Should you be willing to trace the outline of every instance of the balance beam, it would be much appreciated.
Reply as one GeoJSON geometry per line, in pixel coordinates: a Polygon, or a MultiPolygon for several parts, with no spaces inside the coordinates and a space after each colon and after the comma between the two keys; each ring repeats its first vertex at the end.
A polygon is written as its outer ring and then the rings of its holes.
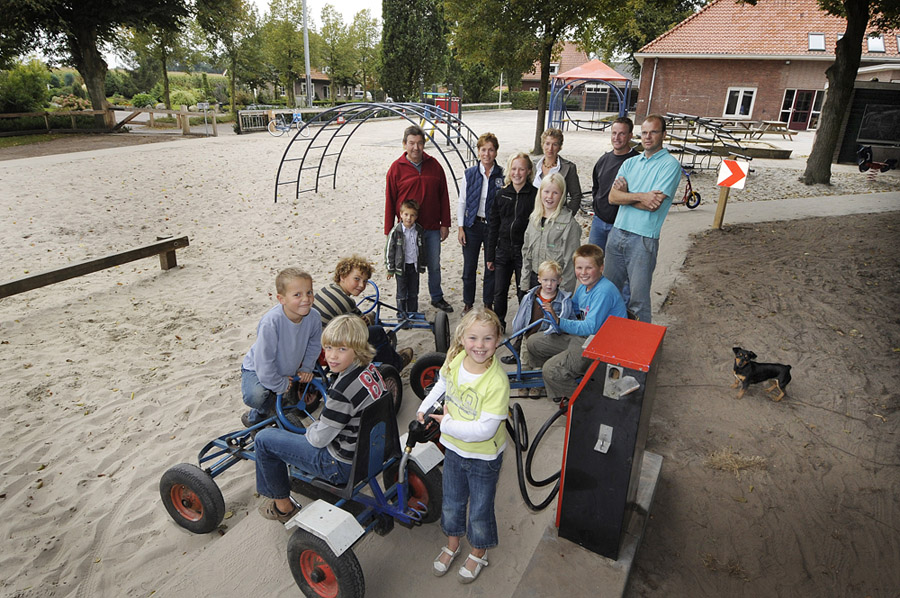
{"type": "Polygon", "coordinates": [[[0,299],[31,290],[73,278],[155,255],[159,256],[161,269],[166,270],[177,266],[175,250],[189,246],[189,240],[187,236],[176,238],[164,238],[154,243],[123,252],[117,253],[29,276],[8,283],[0,284],[0,299]]]}

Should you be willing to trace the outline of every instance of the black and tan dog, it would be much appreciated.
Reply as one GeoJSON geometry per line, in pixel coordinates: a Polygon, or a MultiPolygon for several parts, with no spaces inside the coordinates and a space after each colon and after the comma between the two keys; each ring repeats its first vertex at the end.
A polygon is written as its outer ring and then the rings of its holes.
{"type": "Polygon", "coordinates": [[[785,395],[785,388],[791,380],[790,365],[771,363],[759,363],[752,361],[758,357],[754,352],[734,346],[733,351],[735,356],[734,365],[734,371],[735,381],[731,388],[741,387],[737,397],[741,400],[749,385],[773,379],[772,385],[765,389],[768,393],[778,390],[778,395],[772,398],[776,402],[780,401],[785,395]]]}

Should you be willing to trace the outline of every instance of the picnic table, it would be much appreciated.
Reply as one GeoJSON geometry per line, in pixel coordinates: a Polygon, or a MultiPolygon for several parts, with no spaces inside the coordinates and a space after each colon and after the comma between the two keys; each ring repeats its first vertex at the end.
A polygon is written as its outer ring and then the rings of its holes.
{"type": "Polygon", "coordinates": [[[787,123],[780,121],[775,121],[763,120],[755,130],[751,138],[761,139],[764,134],[780,134],[785,139],[792,139],[796,132],[789,129],[787,123]]]}

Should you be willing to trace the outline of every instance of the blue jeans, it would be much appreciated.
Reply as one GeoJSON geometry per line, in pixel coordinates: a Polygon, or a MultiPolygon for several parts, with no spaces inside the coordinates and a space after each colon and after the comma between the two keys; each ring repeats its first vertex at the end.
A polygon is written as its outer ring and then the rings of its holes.
{"type": "Polygon", "coordinates": [[[441,246],[440,229],[437,230],[425,230],[423,237],[423,248],[426,253],[426,265],[428,273],[428,287],[432,302],[440,301],[444,295],[441,286],[441,265],[440,260],[441,246]]]}
{"type": "Polygon", "coordinates": [[[259,380],[257,374],[253,371],[247,370],[241,367],[241,390],[244,403],[251,408],[250,419],[251,423],[257,423],[274,413],[275,407],[276,394],[262,385],[259,380]]]}
{"type": "MultiPolygon", "coordinates": [[[[467,244],[462,247],[463,259],[463,270],[462,274],[463,286],[463,297],[465,305],[473,305],[475,301],[476,275],[482,246],[487,242],[488,231],[487,224],[476,218],[471,227],[463,227],[467,244]]],[[[484,305],[492,305],[494,300],[494,272],[483,265],[484,271],[482,296],[484,305]]]]}
{"type": "Polygon", "coordinates": [[[334,485],[345,483],[349,478],[351,466],[332,457],[326,448],[316,448],[309,443],[305,435],[293,433],[279,428],[266,428],[259,431],[255,438],[257,492],[269,498],[280,499],[290,497],[290,480],[287,465],[291,465],[307,475],[324,479],[334,485]]]}
{"type": "Polygon", "coordinates": [[[639,235],[616,228],[613,228],[608,238],[603,273],[622,292],[627,282],[630,287],[630,297],[627,302],[628,308],[636,314],[638,320],[649,323],[651,319],[650,292],[653,272],[656,265],[659,240],[639,235]]]}
{"type": "MultiPolygon", "coordinates": [[[[609,234],[614,225],[606,222],[594,215],[589,236],[589,243],[596,245],[605,251],[609,234]]],[[[621,291],[624,300],[627,306],[630,299],[630,288],[628,282],[626,281],[621,291]]]]}
{"type": "Polygon", "coordinates": [[[602,220],[595,215],[593,218],[589,235],[589,243],[596,245],[605,251],[608,236],[613,227],[613,225],[602,220]]]}
{"type": "Polygon", "coordinates": [[[373,361],[381,363],[386,363],[395,367],[399,372],[402,368],[402,360],[398,354],[391,345],[390,340],[382,326],[374,325],[368,327],[368,342],[372,345],[375,350],[375,355],[373,361]]]}
{"type": "Polygon", "coordinates": [[[494,507],[497,484],[502,463],[502,453],[490,461],[464,458],[450,450],[446,450],[443,469],[443,501],[441,527],[446,535],[460,537],[468,535],[469,544],[476,549],[487,549],[498,545],[498,535],[494,507]],[[468,502],[468,524],[466,520],[466,508],[468,502]]]}

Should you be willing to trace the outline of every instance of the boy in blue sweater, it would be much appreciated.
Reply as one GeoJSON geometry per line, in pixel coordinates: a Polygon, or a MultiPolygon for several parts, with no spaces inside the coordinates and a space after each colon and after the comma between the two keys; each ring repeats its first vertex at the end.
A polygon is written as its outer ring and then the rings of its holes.
{"type": "Polygon", "coordinates": [[[621,295],[616,286],[603,276],[604,251],[595,245],[587,244],[578,248],[573,255],[576,278],[579,284],[572,299],[574,318],[560,318],[554,311],[552,305],[548,305],[548,311],[557,321],[562,334],[554,335],[534,334],[527,341],[529,360],[532,366],[542,368],[547,396],[558,402],[563,398],[570,397],[577,387],[579,379],[586,371],[592,361],[582,356],[584,343],[587,337],[596,333],[609,316],[627,317],[626,309],[621,295]]]}
{"type": "Polygon", "coordinates": [[[306,272],[296,268],[287,268],[276,276],[276,291],[279,304],[271,308],[261,319],[257,329],[257,339],[243,360],[241,370],[241,388],[244,402],[252,409],[241,417],[241,422],[249,427],[274,414],[276,395],[286,393],[290,386],[292,377],[297,375],[302,383],[309,382],[313,376],[312,371],[321,352],[321,339],[322,327],[319,313],[312,308],[314,300],[312,277],[306,272]]]}

